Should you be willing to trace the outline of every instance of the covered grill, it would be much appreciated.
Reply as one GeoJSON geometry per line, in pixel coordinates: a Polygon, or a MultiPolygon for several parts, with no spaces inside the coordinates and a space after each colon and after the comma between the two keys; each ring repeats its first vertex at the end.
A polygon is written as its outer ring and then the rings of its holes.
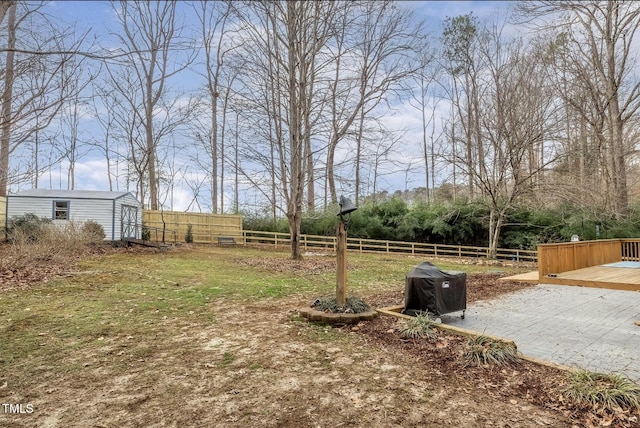
{"type": "Polygon", "coordinates": [[[424,262],[414,268],[407,274],[405,282],[405,306],[402,313],[414,316],[419,313],[427,311],[432,314],[440,315],[461,310],[463,319],[466,308],[466,272],[443,271],[429,262],[424,262]]]}

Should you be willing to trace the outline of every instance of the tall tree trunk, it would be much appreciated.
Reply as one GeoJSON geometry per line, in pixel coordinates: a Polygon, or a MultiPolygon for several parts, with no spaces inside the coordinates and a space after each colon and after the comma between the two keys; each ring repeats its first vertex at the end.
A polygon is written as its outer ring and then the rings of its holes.
{"type": "Polygon", "coordinates": [[[305,91],[303,115],[304,125],[304,168],[307,186],[307,209],[310,214],[315,213],[315,181],[314,162],[313,151],[311,141],[311,117],[312,101],[314,93],[315,69],[313,66],[310,71],[311,75],[308,83],[309,87],[300,89],[305,91]]]}
{"type": "Polygon", "coordinates": [[[234,161],[234,208],[233,213],[238,215],[239,209],[239,119],[240,115],[238,111],[236,114],[235,126],[235,130],[234,161]]]}
{"type": "Polygon", "coordinates": [[[303,150],[301,102],[304,102],[304,96],[306,92],[304,85],[304,80],[307,70],[302,60],[303,52],[301,52],[302,44],[300,38],[303,4],[299,2],[290,1],[286,4],[287,8],[288,40],[288,86],[289,104],[288,108],[289,118],[289,128],[290,162],[289,167],[291,172],[290,179],[290,193],[287,205],[287,217],[289,221],[291,245],[291,259],[298,260],[302,258],[299,244],[301,223],[302,203],[304,189],[303,150]]]}
{"type": "Polygon", "coordinates": [[[34,135],[34,177],[33,184],[34,182],[33,188],[36,189],[38,188],[39,180],[39,158],[40,152],[39,154],[40,148],[40,132],[36,131],[34,135]]]}
{"type": "Polygon", "coordinates": [[[216,214],[218,211],[218,131],[217,108],[217,92],[212,97],[211,122],[211,138],[210,142],[211,146],[211,199],[212,213],[216,214]]]}
{"type": "Polygon", "coordinates": [[[9,153],[11,136],[12,114],[12,95],[14,79],[14,52],[16,40],[16,3],[9,4],[7,47],[6,61],[4,77],[4,90],[2,94],[2,107],[0,129],[1,127],[0,144],[0,196],[7,196],[9,165],[9,153]]]}
{"type": "Polygon", "coordinates": [[[305,169],[307,176],[306,180],[307,184],[307,210],[309,214],[313,214],[315,211],[315,180],[314,165],[313,152],[311,146],[311,138],[305,138],[305,169]]]}
{"type": "Polygon", "coordinates": [[[225,90],[225,94],[222,118],[222,125],[220,147],[220,213],[224,214],[224,188],[225,166],[225,143],[227,123],[227,114],[229,107],[229,102],[231,90],[231,84],[229,84],[225,90]]]}
{"type": "Polygon", "coordinates": [[[430,167],[428,147],[427,143],[426,126],[424,108],[422,114],[422,128],[423,139],[422,143],[423,147],[423,159],[425,167],[425,187],[426,191],[425,196],[426,199],[425,202],[429,203],[430,199],[430,167]]]}
{"type": "MultiPolygon", "coordinates": [[[[477,164],[474,161],[474,138],[476,134],[475,122],[476,110],[474,92],[471,88],[469,73],[465,73],[465,93],[467,94],[466,105],[467,109],[466,112],[467,116],[466,118],[465,139],[466,159],[465,163],[467,166],[468,194],[470,199],[474,199],[476,195],[474,178],[476,173],[475,169],[477,164]]],[[[460,119],[464,122],[462,115],[460,119]]]]}
{"type": "Polygon", "coordinates": [[[360,171],[361,167],[362,149],[363,143],[364,125],[365,117],[364,104],[360,110],[360,114],[358,120],[358,125],[356,137],[356,143],[355,166],[355,205],[357,206],[359,203],[359,198],[361,191],[361,175],[360,171]]]}
{"type": "MultiPolygon", "coordinates": [[[[605,41],[606,47],[607,77],[605,82],[608,102],[609,135],[610,135],[612,151],[612,171],[615,195],[615,213],[618,218],[627,216],[629,212],[627,181],[626,151],[625,147],[623,131],[623,121],[621,117],[620,102],[619,85],[617,81],[618,77],[618,72],[615,42],[612,37],[607,37],[605,41]]],[[[607,36],[613,34],[616,29],[613,21],[619,12],[618,7],[613,1],[608,1],[607,6],[608,10],[606,24],[607,31],[606,32],[607,36]]]]}
{"type": "Polygon", "coordinates": [[[150,208],[152,210],[159,210],[158,195],[157,177],[156,168],[156,149],[154,141],[153,128],[153,118],[152,105],[148,103],[145,119],[146,146],[148,158],[147,170],[149,186],[150,208]]]}
{"type": "Polygon", "coordinates": [[[494,260],[497,256],[498,241],[499,239],[504,219],[504,214],[498,209],[494,205],[490,209],[489,236],[489,257],[494,260]]]}

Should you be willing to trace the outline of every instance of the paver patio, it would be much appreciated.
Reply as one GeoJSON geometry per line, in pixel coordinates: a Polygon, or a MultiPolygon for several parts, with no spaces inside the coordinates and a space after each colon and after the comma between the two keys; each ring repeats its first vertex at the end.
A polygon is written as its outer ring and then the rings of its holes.
{"type": "Polygon", "coordinates": [[[619,372],[640,384],[640,327],[634,323],[640,319],[640,292],[570,286],[540,284],[534,287],[507,295],[495,300],[477,302],[468,306],[465,319],[461,319],[458,312],[441,316],[443,323],[512,340],[524,355],[567,366],[581,368],[597,372],[619,372]]]}

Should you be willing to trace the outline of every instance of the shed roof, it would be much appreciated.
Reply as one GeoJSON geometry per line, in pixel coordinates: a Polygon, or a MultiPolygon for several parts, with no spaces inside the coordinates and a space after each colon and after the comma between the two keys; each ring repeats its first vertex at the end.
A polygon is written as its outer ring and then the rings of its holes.
{"type": "Polygon", "coordinates": [[[131,192],[114,192],[106,191],[84,190],[68,190],[46,189],[28,189],[9,196],[24,197],[51,198],[78,199],[88,199],[113,200],[121,198],[127,195],[132,195],[131,192]]]}

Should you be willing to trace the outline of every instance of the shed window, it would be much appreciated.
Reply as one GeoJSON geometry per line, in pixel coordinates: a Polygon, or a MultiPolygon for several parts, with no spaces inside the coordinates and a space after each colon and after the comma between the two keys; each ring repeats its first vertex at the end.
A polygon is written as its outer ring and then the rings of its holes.
{"type": "Polygon", "coordinates": [[[68,220],[69,218],[69,201],[54,201],[54,214],[53,218],[56,220],[68,220]]]}

